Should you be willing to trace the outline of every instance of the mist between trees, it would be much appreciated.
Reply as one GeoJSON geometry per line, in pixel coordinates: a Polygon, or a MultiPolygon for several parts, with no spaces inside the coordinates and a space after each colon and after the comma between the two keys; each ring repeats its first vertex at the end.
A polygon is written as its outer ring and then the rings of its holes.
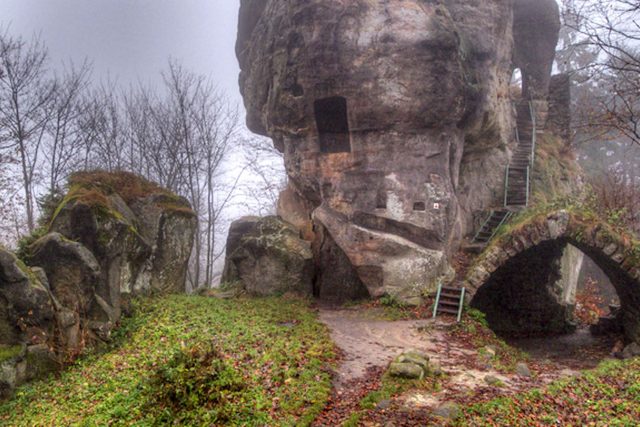
{"type": "Polygon", "coordinates": [[[281,156],[268,140],[251,136],[241,122],[239,112],[217,88],[210,78],[192,73],[175,60],[169,60],[159,88],[140,85],[125,89],[112,82],[93,83],[91,62],[66,65],[61,72],[53,72],[45,43],[38,38],[28,39],[12,36],[6,31],[0,31],[0,242],[12,247],[20,237],[37,229],[40,205],[61,199],[68,174],[81,170],[131,171],[156,182],[189,200],[198,216],[199,222],[189,276],[192,288],[214,284],[224,252],[226,229],[230,215],[272,213],[280,190],[285,182],[281,156]]]}

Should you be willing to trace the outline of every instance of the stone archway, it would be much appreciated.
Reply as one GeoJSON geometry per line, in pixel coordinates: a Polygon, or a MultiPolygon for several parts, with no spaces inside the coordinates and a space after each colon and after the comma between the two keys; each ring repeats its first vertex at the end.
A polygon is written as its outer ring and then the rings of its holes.
{"type": "MultiPolygon", "coordinates": [[[[512,274],[513,281],[518,281],[520,276],[538,273],[520,270],[508,273],[514,262],[521,262],[520,266],[525,265],[528,259],[533,266],[541,260],[548,260],[558,256],[557,248],[571,244],[589,257],[602,269],[612,282],[621,300],[622,320],[626,338],[632,341],[640,342],[640,243],[599,219],[563,210],[533,216],[514,225],[511,230],[495,239],[480,256],[468,272],[465,282],[468,292],[469,302],[473,305],[475,299],[481,295],[483,287],[487,286],[497,275],[512,274]]],[[[545,272],[537,268],[540,274],[545,272]]]]}

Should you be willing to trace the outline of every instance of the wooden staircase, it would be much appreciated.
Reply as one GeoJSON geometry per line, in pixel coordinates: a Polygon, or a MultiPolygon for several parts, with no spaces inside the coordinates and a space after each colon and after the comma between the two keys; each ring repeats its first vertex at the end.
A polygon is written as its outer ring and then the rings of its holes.
{"type": "Polygon", "coordinates": [[[440,284],[437,291],[433,312],[433,319],[439,314],[449,314],[457,316],[457,322],[460,322],[464,306],[465,288],[463,287],[446,287],[440,284]]]}

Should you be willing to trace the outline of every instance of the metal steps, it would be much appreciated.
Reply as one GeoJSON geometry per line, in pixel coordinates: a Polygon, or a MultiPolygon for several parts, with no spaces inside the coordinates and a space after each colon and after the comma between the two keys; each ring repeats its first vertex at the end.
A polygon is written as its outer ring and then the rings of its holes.
{"type": "Polygon", "coordinates": [[[504,209],[499,210],[492,210],[489,216],[473,239],[471,244],[486,244],[493,238],[500,227],[502,225],[509,220],[512,215],[511,211],[504,209]]]}
{"type": "Polygon", "coordinates": [[[433,312],[433,318],[437,317],[438,314],[449,314],[457,316],[457,322],[460,322],[464,305],[464,299],[466,291],[464,287],[447,287],[440,284],[437,291],[433,312]]]}
{"type": "Polygon", "coordinates": [[[483,247],[495,236],[499,227],[510,219],[513,212],[528,206],[530,191],[531,173],[535,158],[536,136],[537,132],[533,105],[529,102],[516,105],[517,117],[515,134],[517,145],[505,173],[504,209],[491,210],[489,216],[472,240],[469,249],[476,250],[483,247]]]}

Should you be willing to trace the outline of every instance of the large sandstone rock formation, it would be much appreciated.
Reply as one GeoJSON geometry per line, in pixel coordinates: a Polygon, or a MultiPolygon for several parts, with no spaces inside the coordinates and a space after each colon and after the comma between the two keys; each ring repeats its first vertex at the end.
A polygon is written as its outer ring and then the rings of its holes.
{"type": "MultiPolygon", "coordinates": [[[[240,85],[248,115],[247,122],[252,131],[272,138],[276,147],[283,152],[290,184],[281,199],[279,215],[297,226],[302,236],[314,241],[314,258],[319,272],[316,276],[316,294],[341,295],[341,288],[366,289],[371,296],[390,294],[406,302],[415,302],[441,278],[451,277],[449,260],[464,236],[472,232],[476,214],[499,202],[504,192],[504,173],[513,143],[513,110],[508,94],[512,70],[521,64],[514,65],[512,0],[497,0],[493,2],[397,0],[383,2],[327,0],[241,0],[237,53],[241,68],[240,85]],[[339,264],[343,281],[326,280],[339,264]]],[[[524,60],[529,65],[541,59],[547,61],[543,47],[524,60]]],[[[537,39],[529,26],[520,30],[537,39]]],[[[527,89],[529,93],[544,98],[546,94],[527,89]]],[[[527,53],[520,48],[518,59],[527,53]]]]}
{"type": "Polygon", "coordinates": [[[313,259],[310,243],[299,238],[297,229],[275,217],[258,218],[254,217],[246,217],[233,222],[230,228],[226,256],[226,263],[222,281],[229,284],[240,282],[248,293],[253,295],[262,296],[292,292],[307,294],[313,293],[313,259]]]}
{"type": "Polygon", "coordinates": [[[72,175],[69,182],[69,192],[47,220],[49,232],[28,246],[22,253],[30,268],[9,252],[0,247],[0,349],[26,347],[7,360],[0,360],[7,378],[0,377],[0,394],[48,367],[69,360],[93,343],[108,341],[112,330],[119,322],[124,305],[130,296],[153,293],[184,292],[187,268],[196,226],[196,218],[187,201],[133,174],[95,172],[72,175]]]}

